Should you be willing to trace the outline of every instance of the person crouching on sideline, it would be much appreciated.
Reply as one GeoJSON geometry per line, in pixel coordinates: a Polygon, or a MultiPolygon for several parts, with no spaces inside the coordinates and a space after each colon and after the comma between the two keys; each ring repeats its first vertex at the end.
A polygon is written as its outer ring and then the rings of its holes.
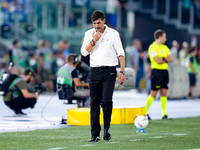
{"type": "Polygon", "coordinates": [[[24,113],[23,114],[22,109],[30,108],[34,108],[35,105],[37,101],[39,95],[31,93],[28,91],[27,84],[32,80],[34,76],[34,72],[32,70],[28,69],[27,69],[22,76],[18,76],[13,80],[9,86],[8,91],[3,97],[4,102],[7,106],[13,110],[16,115],[28,115],[24,113]]]}

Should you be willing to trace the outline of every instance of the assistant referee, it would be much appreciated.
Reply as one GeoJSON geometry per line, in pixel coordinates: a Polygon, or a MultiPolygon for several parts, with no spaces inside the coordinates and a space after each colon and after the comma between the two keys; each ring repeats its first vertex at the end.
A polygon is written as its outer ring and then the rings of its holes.
{"type": "Polygon", "coordinates": [[[165,45],[163,44],[165,43],[167,39],[166,36],[166,32],[162,30],[159,29],[154,32],[154,37],[155,41],[150,45],[148,51],[151,63],[152,72],[151,75],[151,90],[150,94],[147,99],[145,109],[145,113],[148,117],[148,119],[151,119],[148,113],[149,108],[151,104],[155,98],[159,90],[160,90],[160,98],[162,110],[162,119],[168,119],[168,117],[166,114],[167,95],[169,79],[168,68],[168,62],[172,62],[173,60],[172,56],[168,47],[165,45]]]}

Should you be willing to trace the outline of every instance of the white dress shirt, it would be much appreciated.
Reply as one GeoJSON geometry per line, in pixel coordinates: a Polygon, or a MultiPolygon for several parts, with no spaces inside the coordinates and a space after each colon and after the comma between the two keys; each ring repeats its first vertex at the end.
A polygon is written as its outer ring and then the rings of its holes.
{"type": "Polygon", "coordinates": [[[98,40],[90,53],[87,51],[85,47],[92,41],[92,36],[94,32],[96,32],[94,28],[89,30],[85,32],[84,41],[81,48],[81,52],[83,56],[86,56],[90,54],[90,65],[91,67],[110,66],[117,66],[118,64],[118,56],[125,56],[124,50],[122,46],[119,34],[117,31],[111,28],[109,28],[106,24],[105,26],[105,30],[100,39],[98,40]]]}

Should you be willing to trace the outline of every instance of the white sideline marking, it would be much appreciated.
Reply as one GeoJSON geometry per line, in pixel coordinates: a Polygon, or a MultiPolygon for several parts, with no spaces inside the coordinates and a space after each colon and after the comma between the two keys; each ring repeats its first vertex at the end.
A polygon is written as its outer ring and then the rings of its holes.
{"type": "Polygon", "coordinates": [[[175,133],[173,133],[162,133],[165,135],[171,135],[175,133]]]}
{"type": "Polygon", "coordinates": [[[178,136],[185,135],[187,134],[172,134],[178,136]]]}
{"type": "Polygon", "coordinates": [[[51,148],[46,150],[58,150],[68,148],[66,147],[59,147],[57,148],[51,148]]]}
{"type": "Polygon", "coordinates": [[[85,145],[79,145],[82,146],[95,146],[92,144],[87,144],[85,145]]]}
{"type": "Polygon", "coordinates": [[[149,133],[143,132],[136,132],[139,133],[141,135],[151,135],[149,133]]]}
{"type": "Polygon", "coordinates": [[[154,136],[156,137],[151,137],[154,138],[164,138],[166,136],[154,136]]]}
{"type": "Polygon", "coordinates": [[[142,139],[134,139],[132,140],[128,140],[131,141],[140,141],[142,139]]]}
{"type": "Polygon", "coordinates": [[[184,133],[164,133],[164,135],[179,135],[177,136],[182,135],[188,135],[184,133]]]}
{"type": "Polygon", "coordinates": [[[108,143],[112,143],[110,144],[114,143],[118,143],[120,142],[116,142],[112,141],[114,142],[106,142],[108,143]]]}

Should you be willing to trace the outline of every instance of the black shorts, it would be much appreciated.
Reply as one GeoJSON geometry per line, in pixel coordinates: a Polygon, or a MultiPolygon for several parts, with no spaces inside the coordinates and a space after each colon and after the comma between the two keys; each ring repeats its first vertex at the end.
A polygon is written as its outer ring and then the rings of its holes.
{"type": "Polygon", "coordinates": [[[161,70],[153,69],[151,75],[151,90],[157,91],[158,90],[162,88],[167,89],[168,89],[169,77],[168,70],[161,70]]]}
{"type": "Polygon", "coordinates": [[[194,74],[189,74],[189,78],[190,86],[195,86],[196,82],[196,75],[194,74]]]}

